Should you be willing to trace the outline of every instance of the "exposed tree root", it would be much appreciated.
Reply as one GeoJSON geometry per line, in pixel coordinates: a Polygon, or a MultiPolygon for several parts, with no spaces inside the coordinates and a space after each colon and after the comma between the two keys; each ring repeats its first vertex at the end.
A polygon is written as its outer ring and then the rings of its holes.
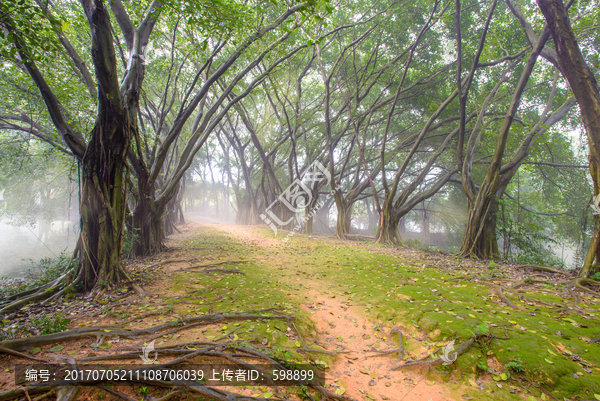
{"type": "Polygon", "coordinates": [[[157,399],[154,400],[156,401],[167,401],[176,396],[181,394],[183,392],[180,390],[176,389],[170,392],[164,396],[157,399]]]}
{"type": "Polygon", "coordinates": [[[49,363],[46,360],[34,357],[30,355],[15,351],[11,349],[4,347],[0,345],[0,352],[7,354],[24,358],[38,361],[46,363],[49,363]]]}
{"type": "MultiPolygon", "coordinates": [[[[101,326],[80,328],[52,334],[36,336],[31,337],[0,342],[0,346],[17,351],[25,350],[37,346],[49,344],[65,340],[94,336],[98,339],[97,344],[100,344],[104,337],[117,336],[128,338],[135,338],[145,335],[151,335],[165,329],[172,329],[177,326],[178,330],[188,328],[192,324],[198,325],[203,324],[207,325],[227,321],[237,321],[259,319],[284,320],[291,321],[295,317],[287,315],[266,315],[239,313],[226,315],[218,313],[215,314],[205,315],[177,320],[144,329],[132,330],[123,329],[121,326],[101,326]]],[[[271,308],[261,311],[271,311],[277,308],[271,308]]]]}
{"type": "Polygon", "coordinates": [[[147,294],[145,290],[140,286],[134,283],[132,287],[136,293],[141,297],[143,297],[147,296],[147,294]]]}
{"type": "Polygon", "coordinates": [[[516,269],[521,269],[530,268],[535,271],[541,271],[559,274],[565,275],[569,275],[569,273],[565,271],[556,269],[549,267],[536,265],[522,264],[523,265],[510,266],[516,269]]]}
{"type": "Polygon", "coordinates": [[[205,268],[208,267],[218,266],[226,264],[235,264],[248,263],[248,261],[242,260],[232,260],[234,261],[227,260],[229,261],[224,261],[212,263],[196,265],[188,267],[187,269],[205,268]]]}
{"type": "Polygon", "coordinates": [[[104,335],[109,334],[105,332],[103,333],[99,330],[112,330],[120,327],[116,326],[95,326],[97,327],[79,328],[63,332],[18,339],[8,340],[0,342],[0,346],[17,351],[23,351],[37,346],[49,344],[65,340],[81,338],[92,336],[104,335]]]}
{"type": "Polygon", "coordinates": [[[373,236],[358,234],[347,234],[345,235],[346,239],[354,240],[354,239],[358,240],[369,241],[375,241],[377,237],[373,236]]]}
{"type": "MultiPolygon", "coordinates": [[[[406,367],[423,365],[427,366],[431,368],[444,362],[444,360],[439,357],[432,360],[422,360],[413,362],[409,362],[402,365],[397,366],[389,370],[392,371],[406,367]]],[[[472,336],[470,339],[460,346],[456,353],[457,358],[469,350],[472,345],[474,344],[478,337],[479,336],[472,336]]]]}
{"type": "Polygon", "coordinates": [[[120,398],[124,399],[128,401],[136,401],[127,396],[114,390],[108,388],[104,386],[100,386],[101,389],[120,398]]]}
{"type": "MultiPolygon", "coordinates": [[[[293,323],[294,317],[282,314],[266,315],[260,312],[273,312],[280,308],[269,308],[264,310],[227,314],[215,314],[182,319],[148,328],[136,330],[126,330],[118,326],[105,326],[81,328],[59,333],[3,342],[0,350],[19,357],[30,357],[7,347],[22,349],[64,340],[87,336],[95,336],[99,338],[98,345],[104,337],[117,336],[141,339],[143,335],[146,342],[157,335],[165,335],[202,324],[212,324],[217,322],[256,319],[274,319],[290,321],[306,349],[306,342],[293,323]]],[[[287,369],[286,366],[264,352],[249,347],[247,343],[227,340],[233,331],[214,341],[198,341],[158,346],[154,349],[163,358],[170,356],[175,357],[158,365],[149,365],[148,369],[159,370],[185,362],[189,363],[196,357],[206,360],[221,359],[233,364],[250,368],[256,368],[245,360],[258,360],[262,363],[269,363],[277,369],[287,369]]],[[[30,395],[42,394],[39,399],[45,398],[55,393],[60,401],[73,401],[81,385],[96,385],[115,396],[130,401],[135,401],[127,396],[113,389],[100,386],[104,381],[87,378],[79,380],[71,381],[69,386],[61,388],[37,385],[0,393],[0,401],[6,401],[30,395]]],[[[167,401],[185,392],[201,394],[210,399],[227,401],[236,400],[258,400],[263,398],[249,397],[194,382],[176,382],[131,380],[148,386],[172,388],[169,393],[154,401],[167,401]]],[[[53,354],[53,357],[66,361],[74,368],[85,369],[86,364],[104,360],[134,360],[138,362],[140,346],[116,349],[112,354],[77,359],[53,354]]],[[[310,392],[308,398],[313,400],[318,397],[324,401],[351,401],[351,399],[331,393],[315,381],[307,382],[298,381],[298,386],[307,385],[310,392]]],[[[278,398],[287,399],[286,395],[279,389],[274,381],[264,383],[271,386],[278,398]]],[[[41,359],[33,358],[41,362],[49,363],[41,359]]],[[[305,349],[309,352],[318,350],[305,349]]]]}
{"type": "Polygon", "coordinates": [[[64,275],[53,281],[50,285],[42,286],[30,291],[22,292],[24,295],[19,298],[15,298],[14,301],[0,309],[0,316],[5,315],[30,303],[44,300],[50,297],[58,291],[62,289],[64,280],[65,282],[69,276],[64,275]]]}
{"type": "Polygon", "coordinates": [[[312,349],[304,347],[301,347],[296,349],[302,351],[306,352],[321,353],[334,356],[337,356],[339,352],[335,352],[323,350],[312,349]]]}
{"type": "Polygon", "coordinates": [[[502,286],[496,285],[494,287],[499,298],[506,304],[512,308],[516,310],[520,310],[520,308],[510,301],[503,292],[502,286]]]}
{"type": "Polygon", "coordinates": [[[59,388],[57,395],[57,401],[72,401],[76,400],[77,395],[80,389],[80,387],[76,386],[69,386],[65,387],[59,388]]]}
{"type": "Polygon", "coordinates": [[[396,349],[386,350],[383,351],[373,355],[367,356],[367,358],[388,355],[392,353],[396,353],[397,352],[399,354],[398,361],[401,361],[405,354],[405,351],[403,345],[403,338],[402,333],[399,328],[395,328],[389,332],[392,336],[395,333],[397,333],[399,337],[399,341],[400,347],[396,349]]]}
{"type": "Polygon", "coordinates": [[[555,303],[550,303],[533,298],[511,291],[513,293],[518,296],[520,300],[538,304],[541,305],[549,307],[555,307],[559,308],[563,306],[555,303]]]}
{"type": "Polygon", "coordinates": [[[570,289],[567,289],[567,290],[571,296],[573,300],[573,307],[575,307],[580,303],[580,299],[579,298],[575,293],[575,292],[570,289]]]}
{"type": "Polygon", "coordinates": [[[584,286],[584,284],[587,284],[600,285],[597,281],[584,277],[579,277],[572,282],[572,285],[576,288],[585,292],[590,293],[596,296],[600,297],[600,293],[593,290],[584,286]]]}
{"type": "Polygon", "coordinates": [[[189,262],[189,260],[187,259],[166,259],[168,260],[161,261],[148,266],[147,267],[148,269],[166,265],[168,264],[184,262],[189,262]]]}
{"type": "Polygon", "coordinates": [[[53,396],[56,392],[56,391],[57,390],[53,389],[49,391],[48,392],[41,395],[33,398],[32,401],[40,401],[46,398],[53,396]]]}
{"type": "Polygon", "coordinates": [[[246,273],[236,269],[210,269],[192,270],[198,268],[196,267],[188,267],[190,268],[181,269],[176,271],[194,271],[194,273],[203,273],[208,274],[213,273],[234,274],[238,274],[245,275],[246,273]]]}
{"type": "Polygon", "coordinates": [[[56,389],[54,386],[34,386],[36,387],[24,388],[19,388],[3,392],[0,393],[0,401],[5,401],[24,396],[27,394],[32,395],[32,394],[47,393],[56,389]]]}

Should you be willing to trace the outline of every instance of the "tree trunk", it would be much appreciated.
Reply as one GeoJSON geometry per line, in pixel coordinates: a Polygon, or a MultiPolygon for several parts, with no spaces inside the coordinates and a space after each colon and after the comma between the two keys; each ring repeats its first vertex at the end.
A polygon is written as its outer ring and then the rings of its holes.
{"type": "Polygon", "coordinates": [[[490,193],[482,188],[479,193],[474,204],[468,204],[468,218],[460,254],[466,257],[474,257],[482,259],[498,259],[499,255],[495,229],[496,229],[496,216],[498,208],[498,201],[495,195],[490,193]]]}
{"type": "Polygon", "coordinates": [[[80,256],[80,268],[78,273],[85,291],[91,290],[97,285],[103,286],[128,278],[121,263],[122,244],[126,207],[126,191],[124,187],[125,159],[128,143],[127,124],[123,122],[123,116],[112,115],[113,118],[107,118],[105,122],[97,121],[91,143],[82,161],[82,167],[80,211],[81,236],[80,247],[76,251],[80,256]],[[98,142],[108,141],[111,146],[104,146],[98,142]]]}
{"type": "Polygon", "coordinates": [[[334,236],[341,239],[346,239],[346,235],[350,233],[351,228],[351,224],[352,204],[348,205],[345,201],[338,202],[336,198],[337,215],[336,230],[334,236]]]}
{"type": "Polygon", "coordinates": [[[324,205],[320,207],[316,214],[313,218],[313,228],[314,232],[321,233],[328,235],[333,232],[329,226],[329,211],[333,200],[330,198],[325,201],[324,205]]]}
{"type": "Polygon", "coordinates": [[[392,213],[389,207],[385,207],[388,205],[384,205],[383,214],[381,223],[378,228],[377,234],[377,238],[376,243],[393,245],[404,246],[404,244],[399,231],[398,226],[400,218],[392,213]]]}
{"type": "Polygon", "coordinates": [[[313,234],[313,223],[314,215],[317,211],[315,209],[316,202],[311,202],[311,204],[305,208],[305,219],[306,219],[302,228],[302,232],[306,234],[313,234]]]}
{"type": "MultiPolygon", "coordinates": [[[[549,26],[558,56],[558,61],[563,74],[568,81],[580,108],[583,122],[588,136],[590,172],[594,187],[593,191],[595,198],[600,192],[600,94],[598,90],[598,85],[593,74],[588,68],[572,30],[568,15],[561,0],[538,0],[538,4],[549,26]]],[[[597,217],[593,238],[580,273],[588,276],[600,271],[600,225],[597,217]]]]}

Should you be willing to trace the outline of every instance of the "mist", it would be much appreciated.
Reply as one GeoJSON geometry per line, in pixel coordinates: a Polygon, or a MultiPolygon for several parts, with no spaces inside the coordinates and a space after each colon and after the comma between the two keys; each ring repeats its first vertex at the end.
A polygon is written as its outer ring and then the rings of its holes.
{"type": "Polygon", "coordinates": [[[38,221],[32,226],[13,226],[0,221],[0,260],[0,277],[16,278],[24,276],[32,267],[32,263],[44,258],[56,258],[64,251],[70,253],[74,248],[78,235],[78,218],[69,220],[56,220],[49,223],[38,221]]]}

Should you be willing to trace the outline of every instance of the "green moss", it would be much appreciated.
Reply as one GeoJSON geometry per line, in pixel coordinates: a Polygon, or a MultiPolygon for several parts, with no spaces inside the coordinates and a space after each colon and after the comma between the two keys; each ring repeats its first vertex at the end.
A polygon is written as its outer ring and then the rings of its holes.
{"type": "MultiPolygon", "coordinates": [[[[357,308],[372,320],[384,322],[390,327],[400,325],[404,333],[427,334],[430,340],[438,341],[455,337],[457,344],[468,340],[482,325],[491,324],[507,328],[493,327],[493,335],[509,339],[492,339],[488,351],[502,365],[519,358],[525,375],[531,380],[553,390],[554,397],[586,396],[591,390],[600,394],[596,386],[600,384],[597,372],[575,380],[571,374],[582,371],[582,366],[561,353],[560,349],[565,348],[595,366],[600,366],[600,353],[597,344],[586,343],[582,338],[600,337],[600,329],[581,327],[595,323],[576,314],[560,317],[551,308],[519,300],[515,294],[506,293],[522,310],[517,311],[499,305],[495,294],[488,286],[455,280],[465,272],[450,272],[424,267],[417,262],[408,259],[400,260],[390,255],[374,253],[382,248],[362,244],[321,241],[317,245],[303,237],[295,237],[285,246],[288,253],[293,256],[293,263],[308,277],[323,281],[325,286],[355,302],[357,308]],[[310,253],[306,252],[305,247],[311,247],[310,253]],[[563,337],[555,335],[559,330],[563,337]]],[[[474,371],[477,360],[484,360],[479,349],[473,348],[453,366],[459,370],[468,369],[474,371]]],[[[527,291],[522,295],[548,303],[566,305],[567,301],[557,295],[543,292],[527,291]]],[[[495,389],[493,399],[519,399],[507,391],[495,389]]],[[[470,395],[477,399],[489,399],[489,393],[483,397],[477,391],[470,395]]],[[[411,348],[410,341],[405,339],[405,347],[411,348]]]]}
{"type": "MultiPolygon", "coordinates": [[[[306,236],[296,235],[286,244],[265,248],[247,247],[212,229],[204,228],[199,236],[188,239],[183,245],[194,250],[199,258],[244,260],[248,263],[219,266],[242,270],[246,275],[209,275],[190,273],[173,276],[173,291],[188,291],[190,282],[194,282],[193,291],[182,298],[170,298],[169,302],[180,313],[184,314],[186,309],[208,313],[211,303],[218,312],[235,312],[280,307],[297,318],[296,325],[306,339],[310,337],[310,318],[300,307],[304,281],[320,282],[323,294],[346,302],[369,319],[390,328],[400,326],[404,335],[404,348],[412,353],[422,349],[422,340],[434,346],[455,338],[457,346],[476,334],[489,333],[489,337],[478,347],[473,347],[454,364],[444,369],[465,375],[457,390],[476,399],[518,400],[521,396],[509,392],[511,380],[500,389],[491,380],[483,393],[468,384],[468,375],[480,375],[489,381],[489,375],[476,365],[487,366],[489,357],[501,364],[509,364],[518,359],[523,372],[516,372],[548,390],[558,399],[575,397],[593,398],[593,394],[600,394],[600,380],[596,369],[576,379],[572,373],[583,372],[583,367],[562,352],[566,350],[593,366],[600,366],[600,346],[588,340],[600,336],[597,320],[586,319],[575,312],[561,317],[551,307],[525,300],[510,292],[505,293],[521,310],[501,306],[494,292],[488,286],[459,280],[466,272],[424,267],[424,261],[396,257],[388,253],[386,247],[360,243],[310,239],[306,236]]],[[[299,339],[290,340],[285,334],[289,323],[282,321],[250,321],[228,326],[226,330],[238,329],[235,333],[239,339],[251,343],[261,343],[265,338],[278,356],[299,361],[306,357],[295,352],[299,339]]],[[[528,290],[521,295],[550,304],[570,305],[570,301],[551,293],[528,290]]],[[[332,356],[308,353],[310,359],[331,363],[332,356]]],[[[260,235],[273,238],[272,230],[254,228],[260,235]]],[[[494,275],[502,275],[501,267],[494,265],[494,275]]],[[[215,336],[224,331],[212,329],[215,336]]]]}

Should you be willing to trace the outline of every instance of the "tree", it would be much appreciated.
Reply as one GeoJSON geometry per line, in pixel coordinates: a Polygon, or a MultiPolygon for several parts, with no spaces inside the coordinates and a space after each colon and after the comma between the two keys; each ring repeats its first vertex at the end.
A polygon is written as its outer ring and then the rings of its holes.
{"type": "MultiPolygon", "coordinates": [[[[280,63],[295,52],[275,59],[267,70],[257,74],[243,92],[224,105],[234,87],[278,45],[288,38],[301,21],[295,21],[278,36],[271,33],[301,9],[308,13],[309,5],[304,3],[281,7],[257,8],[265,14],[258,20],[255,32],[242,39],[235,37],[240,33],[231,27],[224,37],[214,39],[214,48],[208,49],[209,57],[192,72],[186,96],[179,96],[176,81],[161,94],[162,105],[144,113],[140,105],[140,97],[148,98],[148,92],[144,90],[144,80],[147,67],[146,51],[152,34],[161,15],[165,14],[165,26],[177,30],[178,23],[184,15],[189,25],[198,24],[196,30],[210,27],[206,21],[218,25],[219,16],[207,15],[201,1],[186,2],[182,11],[176,7],[179,3],[152,1],[136,28],[131,16],[141,10],[139,4],[125,4],[118,0],[82,0],[79,11],[71,4],[48,4],[40,0],[35,3],[0,3],[0,24],[10,34],[4,37],[13,48],[2,53],[35,83],[54,129],[60,134],[65,145],[58,144],[52,130],[33,121],[15,107],[10,115],[3,115],[4,120],[12,123],[0,129],[25,130],[76,158],[80,165],[81,194],[80,205],[81,235],[76,252],[81,260],[75,283],[82,283],[84,291],[128,278],[121,261],[125,219],[128,209],[127,194],[134,191],[137,196],[133,205],[133,228],[140,235],[136,253],[143,255],[158,250],[163,237],[161,224],[164,213],[172,204],[181,190],[181,182],[194,157],[228,109],[246,95],[280,63]],[[61,93],[62,84],[51,79],[53,64],[66,64],[76,71],[86,91],[98,107],[94,114],[66,109],[68,93],[61,93]],[[92,80],[83,57],[64,32],[69,23],[79,23],[72,15],[82,10],[91,36],[91,57],[96,79],[92,80]],[[215,84],[253,44],[266,36],[275,38],[268,44],[255,49],[249,64],[237,69],[225,88],[218,95],[215,84]],[[44,42],[37,32],[30,29],[30,19],[58,38],[53,50],[65,52],[69,57],[41,61],[39,54],[44,42]],[[154,138],[144,136],[147,121],[154,118],[161,123],[155,125],[154,138]],[[86,117],[94,120],[93,126],[86,134],[84,121],[86,117]],[[115,35],[111,21],[114,17],[123,36],[115,35]],[[190,135],[179,143],[183,128],[190,128],[190,135]],[[126,177],[130,166],[137,185],[133,189],[131,177],[126,177]],[[217,96],[212,103],[206,99],[212,89],[217,96]],[[176,106],[171,121],[169,114],[176,99],[176,106]],[[221,60],[215,58],[223,49],[225,54],[221,60]],[[196,111],[193,125],[187,123],[196,111]],[[229,47],[224,46],[230,41],[234,44],[229,47]]],[[[223,3],[228,13],[238,15],[245,5],[223,3]]],[[[173,35],[170,52],[174,53],[175,40],[173,35]]],[[[168,36],[166,27],[160,33],[168,36]]]]}
{"type": "MultiPolygon", "coordinates": [[[[569,83],[580,109],[584,127],[587,133],[589,150],[589,167],[594,187],[594,198],[600,194],[600,95],[598,89],[598,85],[593,73],[588,68],[573,32],[567,11],[561,0],[536,0],[546,20],[554,42],[559,64],[563,74],[569,83]]],[[[580,273],[588,276],[600,271],[600,225],[596,218],[596,225],[590,247],[580,273]]]]}
{"type": "MultiPolygon", "coordinates": [[[[81,5],[89,26],[91,38],[91,52],[97,87],[97,114],[87,142],[67,114],[37,65],[33,52],[26,42],[26,35],[13,17],[20,7],[0,2],[0,20],[5,29],[10,33],[19,63],[35,84],[39,91],[55,128],[61,136],[69,150],[80,163],[81,173],[80,221],[81,231],[76,251],[80,258],[80,263],[76,283],[80,282],[85,290],[91,290],[98,282],[109,283],[128,277],[121,262],[121,254],[126,202],[125,159],[132,136],[131,106],[136,103],[143,78],[143,64],[140,56],[154,25],[161,4],[153,1],[139,27],[130,32],[133,36],[129,48],[129,60],[121,83],[117,71],[117,61],[109,11],[102,0],[82,0],[81,5]]],[[[87,77],[85,64],[78,63],[81,74],[87,77]]],[[[67,41],[61,41],[68,53],[72,48],[67,41]]],[[[114,1],[113,6],[118,7],[120,1],[114,1]]]]}

